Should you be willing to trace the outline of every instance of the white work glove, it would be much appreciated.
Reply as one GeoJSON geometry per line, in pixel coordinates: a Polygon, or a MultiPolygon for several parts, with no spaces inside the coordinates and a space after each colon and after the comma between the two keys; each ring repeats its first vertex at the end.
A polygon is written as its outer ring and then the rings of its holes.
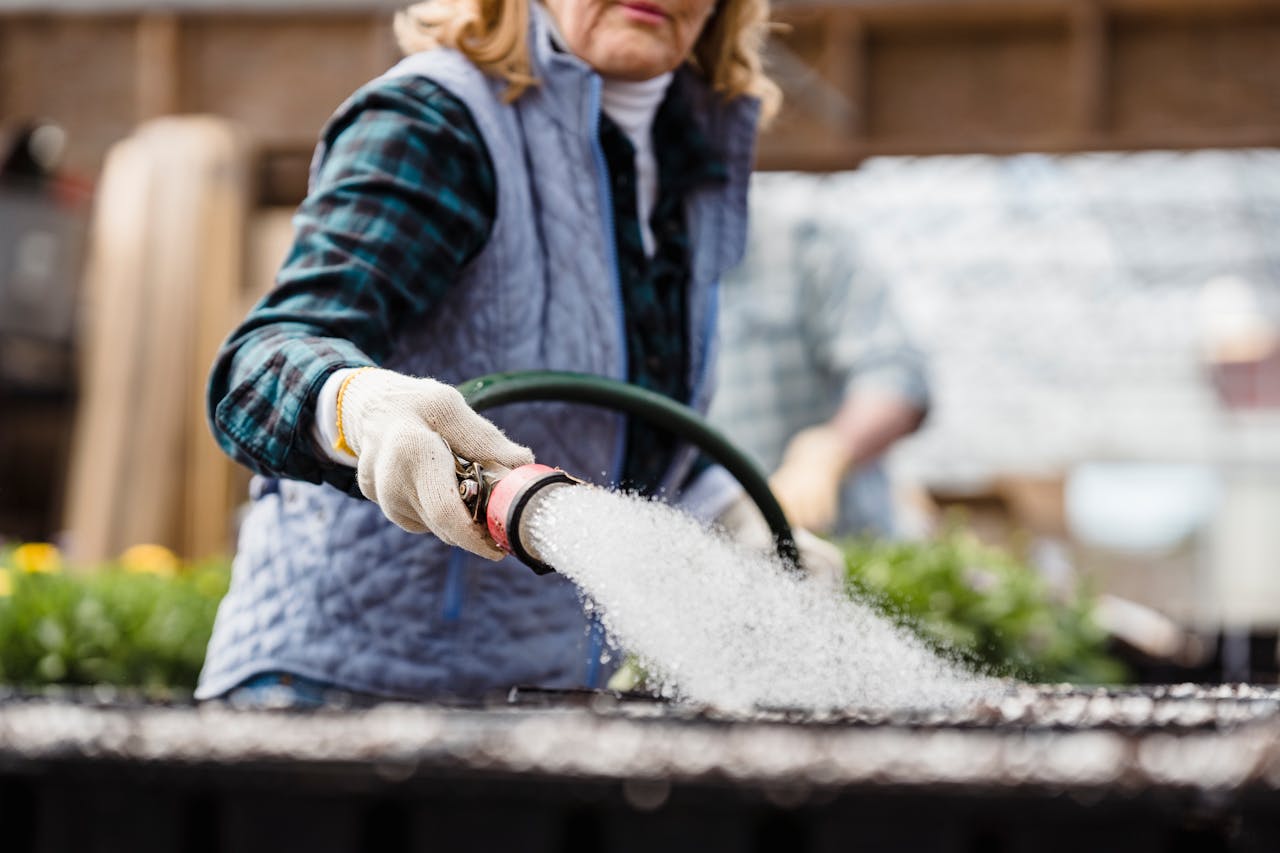
{"type": "Polygon", "coordinates": [[[487,537],[482,526],[472,520],[459,495],[454,453],[486,467],[514,468],[534,461],[531,451],[508,440],[495,425],[472,410],[454,387],[430,379],[409,377],[385,369],[362,370],[349,378],[339,397],[340,434],[357,458],[357,480],[362,493],[377,504],[391,521],[411,533],[431,532],[445,542],[495,561],[505,556],[487,537]]]}
{"type": "MultiPolygon", "coordinates": [[[[838,547],[803,528],[793,527],[792,531],[800,560],[800,566],[810,580],[837,590],[843,589],[846,572],[845,557],[838,547]]],[[[773,534],[760,511],[751,498],[743,493],[716,518],[714,523],[722,528],[737,542],[761,551],[772,552],[775,546],[773,534]]]]}
{"type": "Polygon", "coordinates": [[[825,424],[799,431],[787,444],[781,464],[769,479],[770,487],[793,526],[824,532],[830,531],[834,527],[838,512],[841,485],[849,463],[848,443],[835,429],[825,424]]]}

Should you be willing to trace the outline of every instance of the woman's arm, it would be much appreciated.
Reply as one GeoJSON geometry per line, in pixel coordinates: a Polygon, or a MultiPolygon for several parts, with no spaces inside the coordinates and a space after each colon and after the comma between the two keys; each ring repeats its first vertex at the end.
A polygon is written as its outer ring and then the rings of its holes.
{"type": "Polygon", "coordinates": [[[321,136],[327,150],[309,194],[294,217],[295,240],[273,287],[225,342],[214,363],[208,390],[208,409],[214,436],[226,452],[258,473],[332,484],[357,496],[354,469],[331,461],[309,440],[318,392],[328,376],[341,368],[381,363],[400,324],[420,317],[440,302],[465,266],[487,241],[496,209],[493,168],[482,139],[463,103],[425,78],[407,77],[376,81],[356,94],[329,123],[321,136]]]}

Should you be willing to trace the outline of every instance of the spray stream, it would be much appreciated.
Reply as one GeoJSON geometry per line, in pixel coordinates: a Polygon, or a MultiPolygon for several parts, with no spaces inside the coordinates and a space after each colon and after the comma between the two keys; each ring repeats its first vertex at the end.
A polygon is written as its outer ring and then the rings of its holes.
{"type": "Polygon", "coordinates": [[[786,708],[821,710],[856,708],[886,710],[945,708],[990,698],[1002,689],[998,683],[974,676],[959,665],[938,656],[913,636],[867,606],[821,584],[796,577],[777,557],[746,549],[669,505],[585,486],[557,469],[532,464],[503,475],[490,484],[481,513],[495,542],[540,572],[554,569],[571,578],[583,593],[585,607],[598,612],[613,643],[638,656],[660,678],[666,695],[727,709],[786,708]]]}

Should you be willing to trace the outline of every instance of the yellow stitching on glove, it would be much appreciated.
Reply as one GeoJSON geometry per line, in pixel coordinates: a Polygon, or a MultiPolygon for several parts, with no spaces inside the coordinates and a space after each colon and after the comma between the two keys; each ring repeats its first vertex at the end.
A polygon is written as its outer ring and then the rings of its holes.
{"type": "Polygon", "coordinates": [[[347,376],[340,385],[336,397],[337,437],[333,444],[334,450],[356,456],[356,452],[349,446],[344,432],[342,415],[343,399],[349,384],[359,373],[376,368],[369,366],[365,366],[357,369],[347,376]]]}

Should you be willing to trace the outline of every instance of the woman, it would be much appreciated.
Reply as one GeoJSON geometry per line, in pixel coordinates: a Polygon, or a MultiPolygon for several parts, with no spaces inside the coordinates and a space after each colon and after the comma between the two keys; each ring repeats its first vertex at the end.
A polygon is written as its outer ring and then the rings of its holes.
{"type": "Polygon", "coordinates": [[[651,493],[672,492],[688,477],[689,460],[666,435],[600,410],[559,404],[508,407],[488,421],[469,409],[451,385],[495,370],[562,369],[627,379],[705,409],[708,401],[715,282],[743,253],[747,180],[760,108],[776,101],[776,90],[759,70],[765,0],[551,0],[438,0],[413,6],[396,20],[406,60],[347,100],[325,129],[313,166],[311,190],[295,218],[296,240],[272,291],[228,339],[211,372],[209,403],[213,431],[228,454],[258,471],[228,594],[220,610],[197,695],[207,699],[241,687],[290,685],[295,699],[331,686],[363,696],[475,698],[520,682],[561,688],[600,684],[601,632],[587,621],[570,582],[559,576],[538,576],[497,552],[467,515],[457,495],[452,453],[510,468],[533,459],[651,493]]]}

